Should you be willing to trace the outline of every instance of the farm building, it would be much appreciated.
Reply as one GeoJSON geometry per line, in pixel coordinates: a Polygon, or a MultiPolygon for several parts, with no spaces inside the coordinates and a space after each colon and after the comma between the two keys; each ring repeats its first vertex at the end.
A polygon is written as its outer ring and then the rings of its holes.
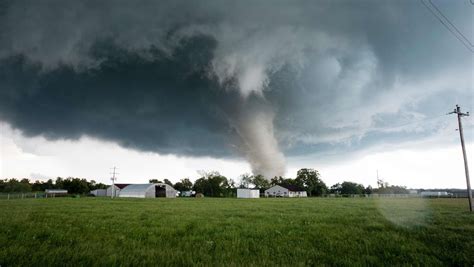
{"type": "Polygon", "coordinates": [[[276,185],[266,190],[265,191],[265,196],[268,197],[307,197],[307,192],[303,189],[299,188],[295,186],[285,186],[285,187],[278,185],[276,185]]]}
{"type": "Polygon", "coordinates": [[[149,183],[147,184],[132,184],[128,185],[122,189],[118,195],[120,197],[144,198],[154,198],[158,197],[175,198],[177,194],[177,192],[174,188],[169,185],[162,183],[149,183]]]}
{"type": "Polygon", "coordinates": [[[107,194],[107,189],[95,189],[97,190],[93,190],[89,193],[97,197],[102,196],[106,196],[107,194]]]}
{"type": "Polygon", "coordinates": [[[260,193],[259,189],[252,189],[242,188],[238,188],[237,191],[237,198],[259,198],[260,193]]]}
{"type": "MultiPolygon", "coordinates": [[[[130,184],[115,184],[115,192],[114,197],[120,196],[119,195],[120,191],[124,188],[130,184]]],[[[108,187],[106,192],[106,196],[112,196],[112,185],[108,187]]]]}
{"type": "Polygon", "coordinates": [[[46,189],[45,192],[45,196],[47,197],[64,196],[68,194],[68,191],[64,189],[46,189]]]}

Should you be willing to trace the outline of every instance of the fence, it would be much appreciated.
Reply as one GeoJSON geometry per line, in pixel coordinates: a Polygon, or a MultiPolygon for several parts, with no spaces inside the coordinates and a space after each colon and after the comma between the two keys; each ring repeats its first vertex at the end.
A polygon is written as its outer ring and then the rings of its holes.
{"type": "Polygon", "coordinates": [[[65,197],[77,197],[77,195],[65,194],[52,194],[50,193],[48,194],[44,192],[40,192],[32,193],[33,192],[25,193],[20,193],[17,192],[13,193],[0,193],[0,199],[6,200],[13,199],[42,198],[46,198],[65,197]]]}
{"type": "Polygon", "coordinates": [[[341,197],[348,198],[467,198],[467,193],[450,193],[452,194],[444,195],[426,195],[426,196],[419,194],[328,194],[321,196],[323,197],[334,198],[343,198],[341,197]]]}

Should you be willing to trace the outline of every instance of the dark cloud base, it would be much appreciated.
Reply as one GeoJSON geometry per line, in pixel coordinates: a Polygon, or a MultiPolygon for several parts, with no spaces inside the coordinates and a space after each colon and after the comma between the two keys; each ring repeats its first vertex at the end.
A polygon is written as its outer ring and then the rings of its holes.
{"type": "Polygon", "coordinates": [[[26,136],[42,135],[50,139],[77,139],[83,135],[87,135],[117,142],[123,146],[141,150],[184,155],[203,156],[201,155],[224,156],[232,154],[233,131],[228,122],[226,112],[232,112],[232,104],[238,97],[235,93],[223,90],[209,74],[208,69],[217,42],[209,36],[198,36],[182,40],[170,56],[153,47],[140,53],[124,50],[109,40],[99,42],[91,48],[90,54],[100,65],[80,72],[67,64],[50,71],[43,70],[41,65],[29,61],[21,55],[14,56],[4,59],[0,63],[0,118],[10,123],[13,127],[21,129],[26,136]]]}

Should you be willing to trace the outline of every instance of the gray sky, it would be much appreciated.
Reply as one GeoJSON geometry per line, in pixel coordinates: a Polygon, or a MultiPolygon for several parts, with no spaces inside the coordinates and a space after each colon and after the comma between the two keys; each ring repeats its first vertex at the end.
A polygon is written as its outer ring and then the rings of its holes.
{"type": "MultiPolygon", "coordinates": [[[[473,110],[473,54],[428,11],[421,1],[136,1],[0,1],[0,117],[2,133],[1,177],[28,177],[80,176],[105,181],[109,166],[116,165],[124,169],[123,180],[142,181],[152,178],[167,178],[176,180],[185,176],[195,177],[200,169],[217,170],[233,178],[245,172],[292,176],[300,166],[319,169],[328,183],[349,180],[375,185],[375,172],[378,168],[390,183],[419,187],[463,187],[462,166],[454,116],[443,116],[459,104],[466,110],[473,110]]],[[[444,1],[431,1],[470,42],[474,43],[472,5],[467,1],[444,1]]],[[[473,119],[465,118],[466,138],[472,151],[473,119]]]]}

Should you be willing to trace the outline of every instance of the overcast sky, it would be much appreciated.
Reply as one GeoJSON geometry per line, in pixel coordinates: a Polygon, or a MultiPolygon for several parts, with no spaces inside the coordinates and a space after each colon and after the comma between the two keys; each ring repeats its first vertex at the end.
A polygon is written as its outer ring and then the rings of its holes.
{"type": "MultiPolygon", "coordinates": [[[[108,182],[110,167],[119,166],[119,182],[145,182],[151,178],[176,180],[186,177],[197,179],[199,170],[216,170],[233,179],[247,172],[294,177],[299,168],[306,167],[318,169],[327,185],[348,180],[376,186],[376,170],[386,182],[420,188],[447,187],[465,188],[464,172],[455,115],[446,115],[458,104],[466,111],[471,111],[474,103],[474,54],[473,5],[467,0],[439,1],[237,1],[34,1],[0,1],[0,176],[38,179],[73,176],[108,182]],[[463,45],[430,11],[440,12],[465,38],[463,45]]],[[[471,117],[465,117],[464,123],[468,154],[474,153],[474,124],[471,117]]]]}

